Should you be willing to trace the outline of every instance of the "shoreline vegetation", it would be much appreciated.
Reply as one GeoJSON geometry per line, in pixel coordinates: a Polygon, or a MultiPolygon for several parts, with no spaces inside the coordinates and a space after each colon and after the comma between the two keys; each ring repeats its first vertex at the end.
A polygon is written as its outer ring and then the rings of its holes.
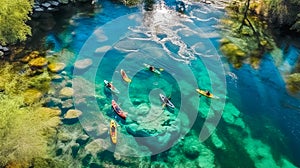
{"type": "Polygon", "coordinates": [[[50,158],[49,152],[55,141],[57,129],[61,122],[60,116],[61,110],[42,107],[43,101],[43,92],[46,92],[50,84],[50,80],[48,73],[44,72],[38,75],[31,77],[28,76],[28,72],[21,73],[16,70],[13,64],[5,63],[1,63],[0,78],[0,103],[1,107],[0,112],[0,154],[1,152],[0,161],[0,167],[29,167],[41,160],[50,158]]]}
{"type": "MultiPolygon", "coordinates": [[[[46,32],[56,24],[44,20],[54,16],[50,13],[64,10],[63,5],[74,4],[75,1],[63,0],[54,1],[40,0],[36,1],[30,0],[0,0],[0,24],[0,56],[1,60],[0,77],[0,128],[0,167],[65,167],[66,163],[55,160],[50,156],[62,153],[64,149],[60,148],[52,154],[55,147],[55,141],[74,141],[73,146],[69,146],[70,153],[78,153],[78,144],[88,142],[88,136],[82,133],[77,140],[70,140],[60,128],[63,121],[73,123],[82,113],[73,109],[71,80],[64,72],[65,64],[45,57],[45,51],[34,51],[25,44],[30,40],[36,40],[40,42],[45,39],[39,39],[35,36],[38,30],[35,26],[46,32]],[[54,81],[65,82],[59,86],[55,85],[59,92],[51,91],[50,84],[54,81]],[[53,107],[46,107],[49,103],[53,107]],[[42,21],[37,24],[36,20],[42,21]]],[[[300,1],[296,0],[280,1],[262,0],[252,0],[246,2],[242,1],[233,1],[226,7],[227,15],[221,22],[222,33],[224,38],[220,41],[222,51],[235,68],[239,68],[246,62],[250,63],[253,68],[259,68],[260,60],[266,53],[271,52],[279,45],[274,35],[285,33],[285,28],[289,28],[293,32],[300,32],[300,1]]],[[[296,68],[287,77],[287,88],[296,94],[300,89],[300,60],[298,60],[296,68]]],[[[149,0],[143,2],[136,0],[121,0],[125,5],[132,6],[143,3],[146,10],[151,10],[151,5],[156,2],[149,0]]],[[[92,8],[93,0],[77,0],[76,2],[87,4],[88,8],[92,8]]],[[[69,51],[62,51],[59,55],[69,58],[75,55],[69,51]]],[[[38,43],[33,49],[40,49],[42,43],[38,43]]],[[[85,160],[92,156],[86,155],[85,160]]],[[[70,13],[77,11],[73,9],[70,13]]]]}
{"type": "MultiPolygon", "coordinates": [[[[284,1],[284,0],[275,1],[269,0],[249,0],[245,1],[237,0],[232,0],[225,9],[227,15],[221,21],[220,26],[223,37],[220,41],[220,48],[224,55],[228,57],[229,63],[230,61],[235,68],[240,68],[245,63],[250,64],[255,69],[259,69],[259,67],[261,60],[265,55],[270,54],[278,58],[283,59],[283,55],[279,50],[283,48],[288,49],[292,45],[298,45],[291,42],[287,44],[283,44],[282,39],[288,37],[296,39],[300,37],[300,2],[293,0],[284,1]],[[281,47],[284,45],[287,47],[281,47]]],[[[300,60],[298,57],[298,61],[294,62],[296,65],[290,73],[284,74],[284,78],[286,81],[288,91],[292,93],[296,93],[300,91],[300,72],[299,68],[300,60]]]]}

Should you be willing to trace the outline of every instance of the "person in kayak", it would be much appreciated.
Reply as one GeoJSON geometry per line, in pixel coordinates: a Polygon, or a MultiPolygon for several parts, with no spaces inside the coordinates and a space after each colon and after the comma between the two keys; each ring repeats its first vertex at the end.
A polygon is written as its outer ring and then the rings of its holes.
{"type": "Polygon", "coordinates": [[[150,71],[154,72],[155,69],[154,66],[150,66],[149,69],[150,71]]]}
{"type": "Polygon", "coordinates": [[[208,91],[206,91],[206,95],[209,96],[212,94],[208,91]]]}
{"type": "Polygon", "coordinates": [[[110,88],[112,88],[112,84],[109,82],[108,84],[107,82],[107,87],[110,88]]]}
{"type": "Polygon", "coordinates": [[[112,125],[111,130],[113,134],[115,133],[115,129],[116,129],[114,125],[113,127],[112,125]]]}
{"type": "Polygon", "coordinates": [[[170,100],[171,100],[171,97],[167,98],[166,96],[164,99],[165,104],[166,103],[170,100]]]}
{"type": "Polygon", "coordinates": [[[118,112],[121,111],[120,107],[116,107],[116,111],[118,112]]]}

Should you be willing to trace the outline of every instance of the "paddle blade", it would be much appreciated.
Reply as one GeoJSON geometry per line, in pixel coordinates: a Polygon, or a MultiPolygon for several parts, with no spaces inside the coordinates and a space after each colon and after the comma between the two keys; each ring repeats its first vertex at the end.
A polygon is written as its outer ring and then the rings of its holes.
{"type": "Polygon", "coordinates": [[[162,105],[162,109],[164,109],[166,107],[166,103],[163,103],[162,105]]]}

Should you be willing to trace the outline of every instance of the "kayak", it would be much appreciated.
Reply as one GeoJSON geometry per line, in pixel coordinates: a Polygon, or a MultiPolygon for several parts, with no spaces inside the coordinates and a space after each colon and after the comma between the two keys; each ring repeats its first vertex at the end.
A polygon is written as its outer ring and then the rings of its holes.
{"type": "Polygon", "coordinates": [[[108,87],[108,83],[109,83],[107,80],[104,80],[104,83],[107,89],[108,88],[110,90],[112,90],[110,91],[116,94],[119,94],[120,93],[118,89],[112,85],[112,83],[110,83],[111,85],[111,87],[108,87]]]}
{"type": "Polygon", "coordinates": [[[126,119],[127,115],[127,113],[122,110],[117,103],[113,100],[112,101],[112,106],[114,110],[121,118],[126,119]]]}
{"type": "Polygon", "coordinates": [[[163,103],[172,108],[176,108],[175,107],[171,101],[165,96],[163,94],[159,94],[160,97],[163,103]]]}
{"type": "Polygon", "coordinates": [[[131,79],[127,76],[126,72],[122,69],[120,71],[122,77],[125,82],[130,83],[131,81],[131,79]]]}
{"type": "Polygon", "coordinates": [[[153,71],[150,70],[150,66],[151,67],[149,64],[144,63],[144,65],[147,69],[154,73],[158,74],[159,76],[161,73],[161,72],[155,68],[154,69],[153,71]]]}
{"type": "Polygon", "coordinates": [[[113,120],[111,120],[110,123],[110,135],[112,143],[115,144],[117,143],[117,126],[115,121],[113,120]]]}
{"type": "Polygon", "coordinates": [[[199,89],[196,89],[196,91],[200,94],[209,98],[216,98],[216,96],[214,96],[211,92],[208,96],[207,94],[207,91],[199,89]]]}

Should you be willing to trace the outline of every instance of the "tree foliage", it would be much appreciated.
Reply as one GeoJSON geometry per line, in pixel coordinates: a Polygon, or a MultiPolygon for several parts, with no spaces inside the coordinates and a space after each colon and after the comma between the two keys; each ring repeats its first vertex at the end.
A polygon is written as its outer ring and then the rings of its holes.
{"type": "Polygon", "coordinates": [[[226,9],[226,17],[220,21],[221,25],[220,28],[222,28],[223,39],[220,41],[221,45],[220,49],[223,53],[233,65],[234,67],[238,68],[242,66],[244,62],[250,63],[254,68],[259,68],[260,60],[266,52],[269,52],[273,47],[273,41],[270,37],[270,33],[266,30],[268,26],[265,21],[261,20],[258,15],[256,9],[262,4],[254,4],[252,0],[235,0],[230,3],[226,9]]]}
{"type": "Polygon", "coordinates": [[[260,6],[263,6],[260,10],[261,13],[264,13],[265,19],[266,19],[275,27],[280,27],[278,28],[285,27],[290,27],[291,29],[300,30],[300,27],[298,26],[300,19],[296,16],[300,14],[300,9],[299,11],[300,5],[300,1],[298,0],[259,0],[258,2],[254,1],[252,2],[255,3],[260,3],[260,6]]]}
{"type": "Polygon", "coordinates": [[[56,132],[56,128],[60,122],[59,113],[55,112],[49,112],[49,108],[42,108],[40,103],[28,105],[24,102],[24,96],[22,96],[23,91],[29,88],[32,82],[30,77],[19,73],[13,70],[12,65],[5,64],[1,65],[0,74],[0,87],[2,91],[0,93],[0,155],[0,167],[21,165],[24,167],[29,167],[34,158],[44,158],[48,157],[49,143],[49,138],[54,136],[56,132]]]}
{"type": "Polygon", "coordinates": [[[3,44],[7,44],[7,43],[11,44],[16,43],[19,39],[19,41],[23,41],[26,40],[27,35],[31,35],[31,28],[25,23],[30,19],[29,15],[32,11],[32,8],[33,0],[1,0],[0,3],[0,43],[3,44]]]}

